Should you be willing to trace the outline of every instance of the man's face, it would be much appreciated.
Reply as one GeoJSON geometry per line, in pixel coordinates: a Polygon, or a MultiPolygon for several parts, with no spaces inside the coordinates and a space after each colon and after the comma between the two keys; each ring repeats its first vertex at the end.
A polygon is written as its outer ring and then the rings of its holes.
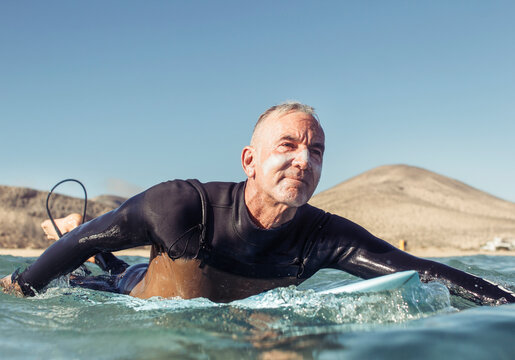
{"type": "Polygon", "coordinates": [[[317,121],[310,115],[300,112],[291,112],[279,114],[272,114],[261,123],[253,145],[256,151],[256,158],[254,179],[259,191],[263,192],[278,203],[286,204],[291,207],[298,207],[304,205],[311,197],[320,179],[323,159],[325,137],[323,131],[317,121]]]}

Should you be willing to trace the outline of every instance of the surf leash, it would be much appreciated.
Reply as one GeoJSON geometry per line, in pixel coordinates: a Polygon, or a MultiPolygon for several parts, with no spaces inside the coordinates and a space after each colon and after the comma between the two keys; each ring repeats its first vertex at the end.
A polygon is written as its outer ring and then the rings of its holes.
{"type": "Polygon", "coordinates": [[[60,185],[66,182],[75,182],[79,184],[82,188],[84,192],[84,207],[83,211],[82,222],[81,224],[84,224],[86,218],[87,202],[87,192],[85,186],[79,181],[75,179],[66,179],[59,182],[51,189],[47,197],[46,204],[46,208],[48,216],[59,238],[61,238],[63,235],[60,230],[57,226],[51,213],[49,207],[49,201],[52,194],[55,189],[60,185]]]}

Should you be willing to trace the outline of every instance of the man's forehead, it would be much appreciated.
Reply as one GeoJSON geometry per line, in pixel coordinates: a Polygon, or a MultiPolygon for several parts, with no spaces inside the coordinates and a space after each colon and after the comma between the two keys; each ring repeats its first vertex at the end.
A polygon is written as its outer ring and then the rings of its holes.
{"type": "Polygon", "coordinates": [[[270,131],[274,131],[276,136],[282,136],[290,132],[290,136],[295,136],[309,131],[313,132],[314,137],[315,136],[319,135],[323,137],[323,130],[317,119],[315,119],[312,115],[302,112],[291,111],[291,112],[272,114],[262,123],[263,129],[270,131]]]}

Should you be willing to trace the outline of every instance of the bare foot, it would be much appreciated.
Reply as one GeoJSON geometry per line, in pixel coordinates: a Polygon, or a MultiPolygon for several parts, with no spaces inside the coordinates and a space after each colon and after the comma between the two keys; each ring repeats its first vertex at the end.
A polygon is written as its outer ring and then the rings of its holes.
{"type": "MultiPolygon", "coordinates": [[[[82,215],[75,213],[73,213],[63,218],[55,219],[55,223],[63,235],[69,232],[80,225],[82,221],[82,215]]],[[[47,236],[47,239],[52,240],[58,240],[59,237],[51,221],[49,219],[42,222],[41,226],[43,230],[47,236]]]]}
{"type": "MultiPolygon", "coordinates": [[[[57,226],[63,235],[71,231],[77,227],[82,223],[82,215],[75,213],[73,213],[65,217],[54,220],[57,226]]],[[[51,221],[49,219],[42,222],[41,226],[46,235],[48,240],[58,240],[59,237],[51,221]]],[[[95,262],[94,257],[91,257],[86,261],[94,263],[95,262]]]]}

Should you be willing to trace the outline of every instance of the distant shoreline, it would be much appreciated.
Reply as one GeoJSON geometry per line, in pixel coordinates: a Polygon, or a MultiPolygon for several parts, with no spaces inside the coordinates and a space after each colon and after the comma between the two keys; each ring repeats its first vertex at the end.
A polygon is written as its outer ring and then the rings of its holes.
{"type": "MultiPolygon", "coordinates": [[[[483,250],[465,250],[449,248],[448,249],[438,248],[425,248],[421,249],[408,249],[407,252],[415,256],[426,258],[436,258],[462,256],[485,255],[500,256],[515,256],[515,251],[495,251],[495,252],[483,250]]],[[[8,255],[20,257],[39,257],[45,249],[32,249],[28,248],[22,249],[12,249],[4,248],[0,250],[0,255],[8,255]]],[[[122,256],[132,256],[149,257],[150,250],[140,249],[131,249],[115,252],[115,255],[122,256]]]]}

